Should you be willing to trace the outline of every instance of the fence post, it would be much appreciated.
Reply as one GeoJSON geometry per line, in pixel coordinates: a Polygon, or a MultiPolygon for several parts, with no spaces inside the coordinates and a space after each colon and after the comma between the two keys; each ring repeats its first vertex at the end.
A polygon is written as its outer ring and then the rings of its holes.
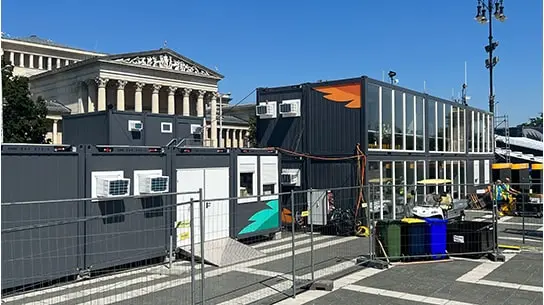
{"type": "Polygon", "coordinates": [[[314,270],[314,247],[313,232],[314,234],[313,225],[313,202],[314,204],[313,197],[313,189],[309,189],[310,195],[309,205],[308,212],[309,210],[310,227],[310,252],[311,272],[311,279],[312,283],[315,279],[314,270]]]}
{"type": "Polygon", "coordinates": [[[190,239],[191,245],[191,305],[195,305],[195,250],[195,246],[194,225],[194,202],[193,198],[190,198],[190,235],[191,241],[190,239]]]}
{"type": "Polygon", "coordinates": [[[294,194],[294,190],[291,190],[290,198],[291,204],[291,228],[292,238],[291,242],[292,246],[292,267],[293,289],[293,298],[296,298],[296,291],[295,278],[296,280],[295,269],[295,211],[294,194]]]}
{"type": "MultiPolygon", "coordinates": [[[[522,244],[525,244],[525,199],[526,198],[522,197],[522,207],[521,211],[522,217],[522,244]]],[[[529,183],[529,192],[531,192],[530,190],[532,189],[531,180],[529,183]]]]}
{"type": "Polygon", "coordinates": [[[368,240],[369,244],[369,259],[374,261],[375,257],[373,250],[374,234],[374,226],[373,217],[375,209],[374,198],[375,200],[375,193],[374,184],[372,184],[371,187],[371,194],[370,192],[371,200],[371,209],[370,206],[367,208],[368,212],[368,222],[369,236],[368,240]]]}
{"type": "Polygon", "coordinates": [[[199,208],[200,216],[200,236],[201,270],[201,292],[200,290],[201,296],[201,304],[205,304],[205,295],[204,291],[205,285],[205,264],[204,259],[205,255],[204,251],[205,233],[205,205],[203,197],[203,191],[201,187],[199,190],[199,194],[200,210],[199,208]]]}
{"type": "Polygon", "coordinates": [[[504,261],[505,259],[503,255],[499,253],[498,238],[498,208],[499,210],[497,199],[495,195],[497,190],[497,186],[495,184],[492,189],[493,191],[493,200],[492,198],[493,206],[493,210],[492,217],[493,215],[493,220],[492,225],[493,223],[494,239],[494,250],[492,256],[492,260],[495,261],[504,261]]]}

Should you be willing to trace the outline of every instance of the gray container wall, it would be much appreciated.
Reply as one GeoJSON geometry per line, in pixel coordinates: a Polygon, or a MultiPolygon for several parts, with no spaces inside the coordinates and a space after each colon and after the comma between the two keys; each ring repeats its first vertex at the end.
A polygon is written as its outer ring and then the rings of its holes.
{"type": "Polygon", "coordinates": [[[69,143],[75,145],[74,143],[79,144],[93,144],[98,145],[109,144],[108,132],[109,128],[109,121],[106,112],[97,112],[95,113],[88,113],[64,116],[62,120],[63,127],[63,132],[62,137],[63,143],[69,143]]]}
{"type": "Polygon", "coordinates": [[[164,146],[174,138],[181,139],[189,139],[193,143],[200,140],[201,136],[191,134],[190,124],[194,124],[202,126],[203,118],[177,116],[164,114],[140,113],[134,112],[109,110],[103,112],[73,115],[63,117],[63,142],[72,144],[111,145],[146,146],[164,146]],[[128,125],[130,120],[142,121],[143,131],[130,131],[128,125]],[[161,128],[162,123],[167,123],[171,124],[171,132],[163,132],[161,128]]]}
{"type": "MultiPolygon", "coordinates": [[[[305,135],[304,130],[304,116],[291,118],[282,118],[279,115],[279,105],[278,108],[278,117],[275,119],[257,119],[257,136],[257,147],[280,147],[294,151],[303,151],[305,148],[303,143],[305,135]]],[[[291,87],[285,87],[269,89],[267,88],[261,88],[257,89],[257,103],[268,101],[275,101],[279,104],[282,100],[295,99],[301,99],[302,107],[305,105],[302,94],[302,86],[293,86],[291,87]]],[[[302,115],[305,110],[301,110],[302,115]]]]}
{"type": "MultiPolygon", "coordinates": [[[[236,199],[231,200],[232,213],[234,214],[234,218],[231,218],[231,237],[239,239],[244,239],[258,236],[262,236],[275,233],[279,231],[281,227],[281,210],[280,197],[276,200],[261,200],[259,196],[254,202],[244,203],[238,204],[236,199]],[[258,220],[267,224],[250,232],[241,232],[250,224],[257,220],[256,218],[262,218],[258,220]],[[266,219],[260,217],[266,215],[266,219]]],[[[255,182],[259,186],[261,185],[261,175],[260,156],[278,156],[278,173],[280,176],[282,167],[281,156],[276,150],[243,148],[244,149],[233,149],[231,155],[231,193],[233,198],[238,196],[237,184],[239,179],[238,175],[237,156],[257,156],[257,178],[255,182]]],[[[262,195],[260,188],[261,187],[257,187],[257,196],[262,195]]],[[[282,188],[278,180],[278,191],[282,188]]]]}
{"type": "MultiPolygon", "coordinates": [[[[40,282],[53,280],[64,277],[78,274],[78,268],[83,267],[83,225],[78,223],[55,224],[59,221],[68,221],[77,219],[81,214],[84,202],[69,201],[61,203],[56,202],[2,206],[2,289],[8,289],[40,282]],[[45,227],[8,233],[4,231],[15,228],[41,225],[45,227]]],[[[34,145],[2,145],[2,203],[45,200],[74,199],[83,197],[82,182],[82,160],[79,150],[72,151],[76,147],[64,146],[34,145]]]]}
{"type": "MultiPolygon", "coordinates": [[[[85,227],[85,267],[94,270],[116,266],[164,256],[169,246],[169,242],[167,238],[167,228],[171,227],[169,213],[169,209],[164,207],[170,203],[171,198],[164,196],[156,196],[147,198],[133,198],[96,202],[86,201],[85,217],[101,217],[100,219],[87,221],[85,227]],[[131,213],[124,215],[111,215],[119,213],[131,213]]],[[[161,148],[139,147],[122,147],[108,146],[112,152],[107,152],[103,147],[85,146],[85,192],[87,198],[91,198],[91,171],[124,171],[124,177],[131,179],[130,194],[134,195],[134,170],[162,170],[164,176],[168,174],[167,161],[167,155],[161,148]]]]}
{"type": "Polygon", "coordinates": [[[313,160],[309,160],[306,173],[308,184],[307,188],[318,189],[345,188],[338,190],[333,190],[335,208],[354,208],[357,198],[358,190],[354,187],[360,184],[358,182],[357,164],[356,160],[341,160],[335,161],[313,160]]]}

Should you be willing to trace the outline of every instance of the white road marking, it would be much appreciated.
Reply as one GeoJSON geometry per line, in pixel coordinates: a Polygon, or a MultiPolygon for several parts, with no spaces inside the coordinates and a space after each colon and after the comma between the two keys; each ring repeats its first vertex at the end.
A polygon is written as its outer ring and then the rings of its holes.
{"type": "Polygon", "coordinates": [[[472,303],[460,302],[452,300],[425,296],[388,290],[376,288],[362,286],[356,285],[349,285],[343,288],[344,289],[369,294],[378,295],[397,299],[401,299],[410,301],[414,302],[430,304],[459,305],[477,305],[472,303]]]}
{"type": "Polygon", "coordinates": [[[488,261],[483,263],[456,279],[456,281],[475,284],[487,285],[497,287],[501,287],[522,290],[538,292],[543,292],[543,288],[541,287],[504,282],[487,280],[482,279],[504,264],[514,257],[518,253],[504,253],[505,257],[505,262],[492,262],[488,261]]]}
{"type": "MultiPolygon", "coordinates": [[[[289,243],[284,245],[283,245],[273,248],[264,249],[260,250],[261,252],[266,253],[270,253],[275,252],[281,250],[291,249],[292,245],[293,244],[289,243]]],[[[321,235],[313,237],[313,241],[314,243],[322,240],[327,240],[335,238],[337,236],[332,236],[321,235]]],[[[299,242],[295,242],[295,246],[297,246],[311,243],[311,239],[308,237],[309,238],[299,242]]]]}
{"type": "Polygon", "coordinates": [[[512,216],[505,216],[501,217],[498,221],[499,223],[503,223],[513,218],[512,216]]]}
{"type": "MultiPolygon", "coordinates": [[[[291,236],[287,236],[280,239],[262,242],[261,242],[254,244],[250,244],[250,246],[256,249],[260,249],[264,248],[284,242],[291,241],[291,236]]],[[[294,238],[296,240],[303,238],[310,238],[309,234],[296,234],[294,238]]],[[[314,235],[318,235],[315,232],[314,235]]]]}
{"type": "Polygon", "coordinates": [[[544,231],[544,227],[541,227],[537,230],[540,231],[544,231]]]}
{"type": "MultiPolygon", "coordinates": [[[[498,236],[498,239],[506,240],[523,241],[523,239],[522,237],[518,237],[502,236],[498,236]]],[[[537,242],[541,243],[544,241],[541,239],[532,239],[528,237],[525,237],[525,241],[537,242]]]]}
{"type": "MultiPolygon", "coordinates": [[[[123,301],[143,296],[151,293],[155,293],[181,285],[190,283],[191,279],[189,275],[181,278],[177,278],[167,282],[163,282],[127,291],[126,290],[119,294],[93,299],[81,304],[83,305],[105,305],[123,301]]],[[[221,275],[238,269],[236,268],[246,268],[290,257],[292,252],[288,253],[281,253],[237,264],[231,267],[221,268],[206,272],[205,277],[207,278],[221,275]]],[[[329,242],[325,242],[314,245],[314,250],[326,248],[357,239],[361,239],[358,237],[352,236],[339,238],[337,237],[329,242]]],[[[303,254],[311,251],[311,247],[303,247],[305,248],[296,249],[296,254],[303,254]]],[[[61,302],[69,301],[69,299],[64,299],[60,301],[48,304],[51,305],[61,302]]],[[[195,277],[196,281],[200,279],[200,273],[196,273],[195,277]]]]}

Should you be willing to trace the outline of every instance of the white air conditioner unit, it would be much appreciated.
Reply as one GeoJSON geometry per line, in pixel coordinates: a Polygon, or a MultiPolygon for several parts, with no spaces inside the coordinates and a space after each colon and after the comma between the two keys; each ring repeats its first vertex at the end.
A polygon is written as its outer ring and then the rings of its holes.
{"type": "Polygon", "coordinates": [[[98,176],[96,179],[96,197],[106,197],[111,198],[128,196],[130,188],[130,179],[118,177],[107,177],[98,176]]]}
{"type": "Polygon", "coordinates": [[[284,117],[298,117],[301,115],[300,106],[300,99],[294,99],[290,100],[283,100],[279,107],[279,111],[283,118],[284,117]]]}
{"type": "Polygon", "coordinates": [[[142,193],[152,194],[157,193],[164,193],[168,192],[169,186],[169,177],[160,175],[145,175],[139,177],[139,192],[142,193]]]}
{"type": "Polygon", "coordinates": [[[132,132],[135,131],[140,131],[143,129],[143,125],[141,121],[137,120],[129,120],[128,123],[128,130],[132,132]]]}
{"type": "Polygon", "coordinates": [[[277,102],[275,101],[269,101],[265,102],[260,102],[256,107],[256,116],[262,119],[269,119],[276,118],[277,116],[277,102]]]}
{"type": "Polygon", "coordinates": [[[282,185],[299,186],[300,186],[300,170],[298,169],[282,169],[281,178],[280,176],[280,181],[282,185]]]}
{"type": "Polygon", "coordinates": [[[202,130],[202,126],[197,124],[191,124],[190,126],[191,130],[191,134],[201,134],[202,130]]]}

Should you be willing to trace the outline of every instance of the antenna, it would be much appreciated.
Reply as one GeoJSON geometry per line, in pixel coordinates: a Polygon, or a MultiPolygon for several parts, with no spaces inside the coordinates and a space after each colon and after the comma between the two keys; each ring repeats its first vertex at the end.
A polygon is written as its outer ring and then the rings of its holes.
{"type": "Polygon", "coordinates": [[[385,82],[385,72],[386,71],[382,70],[382,82],[385,82]]]}
{"type": "Polygon", "coordinates": [[[423,92],[426,93],[427,93],[426,90],[426,82],[424,79],[423,84],[423,92]]]}

